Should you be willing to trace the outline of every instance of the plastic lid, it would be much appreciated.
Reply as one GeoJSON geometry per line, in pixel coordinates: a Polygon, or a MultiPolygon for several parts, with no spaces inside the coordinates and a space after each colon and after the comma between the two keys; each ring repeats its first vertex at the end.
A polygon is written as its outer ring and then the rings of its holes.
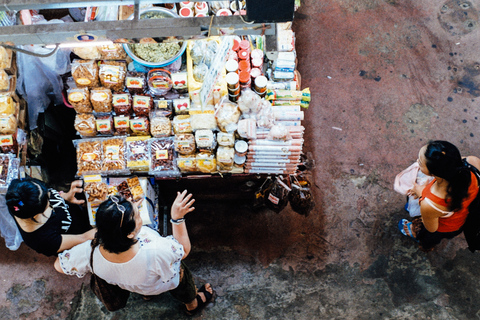
{"type": "Polygon", "coordinates": [[[250,42],[247,40],[241,40],[239,44],[240,48],[241,49],[246,50],[250,50],[250,42]]]}
{"type": "Polygon", "coordinates": [[[260,88],[266,87],[268,81],[266,77],[264,76],[259,76],[255,78],[255,87],[256,85],[259,89],[260,88]]]}
{"type": "Polygon", "coordinates": [[[239,63],[236,60],[230,59],[225,63],[225,68],[227,71],[228,72],[235,72],[237,71],[239,67],[239,63]]]}
{"type": "Polygon", "coordinates": [[[228,72],[225,78],[227,84],[232,85],[236,85],[239,81],[239,75],[237,73],[233,72],[228,72]]]}
{"type": "Polygon", "coordinates": [[[238,69],[242,71],[249,71],[251,69],[250,64],[247,60],[240,60],[242,61],[238,62],[238,69]]]}
{"type": "Polygon", "coordinates": [[[260,49],[254,49],[253,51],[252,49],[251,55],[252,59],[263,59],[264,55],[262,50],[260,49]]]}
{"type": "Polygon", "coordinates": [[[231,16],[232,14],[230,10],[228,9],[221,9],[217,11],[216,15],[219,16],[231,16]]]}
{"type": "Polygon", "coordinates": [[[248,59],[249,57],[249,52],[246,50],[242,49],[238,51],[238,55],[240,59],[248,59]]]}
{"type": "Polygon", "coordinates": [[[235,38],[233,41],[233,45],[232,50],[237,51],[239,50],[239,43],[235,38]]]}
{"type": "Polygon", "coordinates": [[[240,153],[244,153],[245,152],[248,150],[248,146],[247,142],[246,142],[242,140],[239,140],[235,142],[235,150],[240,153]]]}
{"type": "Polygon", "coordinates": [[[188,17],[193,16],[193,12],[191,8],[187,7],[184,7],[179,10],[179,15],[183,17],[188,17]]]}
{"type": "Polygon", "coordinates": [[[234,163],[238,165],[240,165],[244,164],[246,160],[246,156],[240,156],[236,154],[234,156],[234,163]]]}
{"type": "Polygon", "coordinates": [[[239,81],[243,83],[248,83],[250,80],[250,73],[246,71],[241,71],[238,76],[239,76],[239,81]]]}
{"type": "Polygon", "coordinates": [[[262,71],[258,68],[252,68],[250,72],[251,77],[253,78],[257,78],[257,77],[262,75],[262,71]]]}

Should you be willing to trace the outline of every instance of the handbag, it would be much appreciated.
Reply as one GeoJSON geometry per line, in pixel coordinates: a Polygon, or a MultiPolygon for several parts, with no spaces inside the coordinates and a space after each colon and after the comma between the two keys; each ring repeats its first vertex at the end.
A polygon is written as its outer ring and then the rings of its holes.
{"type": "Polygon", "coordinates": [[[92,240],[92,249],[90,259],[90,264],[92,271],[90,282],[90,286],[92,290],[97,297],[104,305],[108,311],[115,311],[125,307],[130,294],[130,291],[120,288],[119,286],[110,284],[95,274],[93,268],[93,255],[95,246],[92,240]]]}

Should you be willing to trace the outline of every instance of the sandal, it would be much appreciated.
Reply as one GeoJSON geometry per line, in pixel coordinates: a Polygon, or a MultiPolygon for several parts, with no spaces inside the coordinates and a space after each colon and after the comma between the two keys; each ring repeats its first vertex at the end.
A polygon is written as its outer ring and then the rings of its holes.
{"type": "Polygon", "coordinates": [[[409,237],[413,239],[417,242],[419,242],[413,235],[411,228],[412,224],[412,223],[405,219],[401,219],[398,224],[398,228],[402,234],[409,237]],[[408,233],[406,232],[404,228],[407,225],[408,233]]]}
{"type": "Polygon", "coordinates": [[[192,316],[202,310],[205,306],[214,301],[215,293],[215,292],[212,287],[213,292],[211,293],[206,290],[205,285],[203,285],[198,291],[198,292],[202,292],[204,295],[206,300],[204,302],[201,297],[197,292],[196,298],[197,302],[197,306],[195,309],[191,310],[187,310],[185,306],[185,311],[187,315],[192,316]]]}

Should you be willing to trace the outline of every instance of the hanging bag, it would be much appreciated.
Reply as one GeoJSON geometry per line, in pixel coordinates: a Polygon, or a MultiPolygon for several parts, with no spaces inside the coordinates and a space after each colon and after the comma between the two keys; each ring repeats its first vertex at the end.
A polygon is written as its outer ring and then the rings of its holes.
{"type": "Polygon", "coordinates": [[[92,243],[92,249],[90,259],[90,264],[92,271],[90,282],[90,286],[92,290],[99,300],[104,304],[108,311],[115,311],[125,307],[129,296],[130,292],[119,287],[119,286],[110,284],[95,274],[93,268],[93,256],[95,245],[93,240],[92,243]]]}

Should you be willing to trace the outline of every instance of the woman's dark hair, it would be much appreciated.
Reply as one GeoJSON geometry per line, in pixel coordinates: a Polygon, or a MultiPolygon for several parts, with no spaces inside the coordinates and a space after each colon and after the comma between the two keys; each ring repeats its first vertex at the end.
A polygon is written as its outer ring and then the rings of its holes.
{"type": "Polygon", "coordinates": [[[48,201],[48,190],[44,182],[33,178],[28,178],[26,179],[14,179],[9,186],[5,197],[7,206],[10,213],[12,215],[22,219],[33,219],[34,216],[45,211],[48,201]]]}
{"type": "Polygon", "coordinates": [[[446,141],[437,140],[428,142],[425,154],[426,162],[426,166],[429,172],[434,175],[444,179],[449,182],[449,186],[447,190],[447,195],[450,200],[449,210],[453,211],[462,208],[462,202],[468,195],[468,191],[471,181],[471,174],[469,169],[464,164],[460,153],[457,147],[446,141]]]}
{"type": "Polygon", "coordinates": [[[100,204],[96,213],[96,224],[97,230],[96,235],[96,239],[104,248],[106,250],[113,253],[119,253],[127,251],[127,250],[138,241],[135,239],[128,238],[128,235],[135,230],[135,218],[133,206],[131,202],[120,196],[112,196],[100,204]],[[125,210],[122,221],[122,210],[125,209],[125,210]],[[112,199],[119,200],[114,202],[112,199]]]}

